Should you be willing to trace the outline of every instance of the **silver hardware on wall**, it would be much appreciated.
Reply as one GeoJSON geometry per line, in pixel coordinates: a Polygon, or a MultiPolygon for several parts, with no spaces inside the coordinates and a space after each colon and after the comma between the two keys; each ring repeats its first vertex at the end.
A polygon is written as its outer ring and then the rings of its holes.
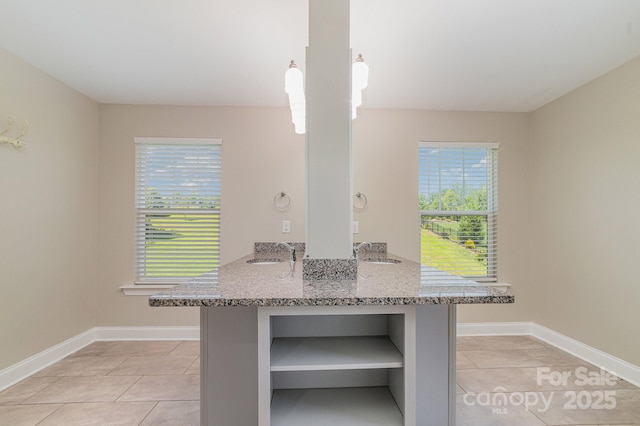
{"type": "Polygon", "coordinates": [[[359,192],[358,192],[354,195],[353,200],[353,205],[354,209],[356,209],[360,210],[365,208],[367,204],[367,198],[363,193],[359,192]]]}
{"type": "Polygon", "coordinates": [[[15,148],[22,148],[26,146],[26,144],[20,140],[27,132],[29,124],[26,120],[23,124],[21,132],[17,137],[11,137],[5,134],[12,129],[15,119],[10,115],[7,120],[7,125],[5,129],[0,133],[0,144],[7,144],[11,145],[15,148]]]}
{"type": "Polygon", "coordinates": [[[279,210],[285,210],[289,208],[291,201],[291,200],[290,196],[283,191],[281,191],[275,195],[274,200],[273,202],[275,207],[279,210]]]}

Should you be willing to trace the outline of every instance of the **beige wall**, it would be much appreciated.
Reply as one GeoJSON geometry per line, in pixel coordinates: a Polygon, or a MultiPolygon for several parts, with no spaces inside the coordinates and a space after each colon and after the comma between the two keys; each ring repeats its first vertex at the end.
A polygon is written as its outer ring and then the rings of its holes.
{"type": "Polygon", "coordinates": [[[198,308],[149,308],[147,296],[124,296],[118,287],[134,280],[134,151],[133,138],[137,136],[188,137],[222,137],[223,175],[221,250],[222,263],[226,263],[252,252],[254,241],[304,241],[304,137],[294,133],[288,110],[283,108],[171,107],[102,105],[100,112],[100,210],[99,233],[100,237],[99,260],[99,309],[98,326],[164,325],[198,325],[198,308]],[[283,190],[291,196],[291,209],[279,212],[273,205],[273,197],[283,190]],[[282,220],[291,220],[292,233],[286,235],[280,233],[282,220]]]}
{"type": "Polygon", "coordinates": [[[418,175],[417,145],[419,141],[469,141],[500,142],[499,154],[499,281],[512,284],[512,291],[517,297],[514,305],[491,305],[459,306],[459,322],[512,321],[530,321],[531,292],[529,276],[530,240],[529,217],[530,163],[528,118],[526,114],[507,113],[451,112],[400,110],[371,110],[363,109],[353,124],[354,191],[364,193],[368,199],[367,209],[354,213],[354,220],[359,221],[360,233],[355,239],[362,241],[387,241],[389,251],[418,262],[420,253],[419,220],[417,209],[418,175]]]}
{"type": "Polygon", "coordinates": [[[89,329],[95,325],[96,311],[97,263],[97,161],[99,108],[95,103],[0,48],[0,130],[4,130],[9,114],[16,118],[15,129],[7,134],[16,137],[24,120],[30,121],[29,131],[23,139],[29,147],[19,150],[7,145],[0,145],[0,332],[0,370],[89,329]]]}
{"type": "MultiPolygon", "coordinates": [[[[146,297],[124,296],[118,287],[134,280],[134,188],[133,137],[138,136],[188,137],[222,137],[223,143],[222,261],[226,263],[251,252],[253,241],[304,241],[304,137],[294,133],[287,108],[211,107],[171,107],[103,105],[100,110],[100,132],[99,309],[98,326],[152,325],[197,325],[197,309],[149,308],[146,297]],[[273,207],[273,198],[281,189],[291,195],[291,208],[283,213],[273,207]],[[292,220],[292,234],[280,234],[282,219],[292,220]]],[[[417,143],[422,140],[498,141],[502,144],[500,152],[500,281],[512,283],[518,302],[514,305],[461,307],[460,321],[526,321],[530,319],[529,251],[530,245],[528,196],[530,179],[529,130],[526,114],[434,112],[426,111],[369,110],[364,109],[353,123],[354,192],[363,192],[368,198],[368,208],[353,215],[360,223],[361,232],[354,240],[387,241],[391,252],[415,260],[419,259],[419,220],[417,212],[417,143]]]]}
{"type": "Polygon", "coordinates": [[[638,273],[640,232],[640,165],[640,57],[540,109],[533,114],[533,218],[532,280],[534,288],[533,321],[634,364],[640,366],[640,346],[637,338],[640,321],[638,273]]]}

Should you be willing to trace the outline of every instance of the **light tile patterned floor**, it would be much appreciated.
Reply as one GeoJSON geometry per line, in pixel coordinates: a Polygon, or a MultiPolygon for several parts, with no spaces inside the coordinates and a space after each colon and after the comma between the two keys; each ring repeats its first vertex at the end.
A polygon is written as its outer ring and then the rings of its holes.
{"type": "MultiPolygon", "coordinates": [[[[0,393],[0,425],[23,426],[65,425],[199,425],[199,342],[169,342],[97,342],[0,393]]],[[[614,425],[619,426],[640,425],[640,389],[624,381],[601,375],[599,369],[531,337],[523,336],[504,337],[458,337],[457,365],[457,426],[517,426],[614,425]],[[566,380],[553,381],[565,375],[566,380]]]]}
{"type": "Polygon", "coordinates": [[[486,425],[504,426],[627,425],[640,425],[640,389],[564,352],[534,338],[526,336],[502,336],[498,337],[458,337],[457,358],[457,426],[475,426],[486,425]]]}
{"type": "Polygon", "coordinates": [[[199,342],[187,341],[127,342],[96,342],[0,393],[0,425],[14,426],[77,425],[199,425],[199,342]]]}

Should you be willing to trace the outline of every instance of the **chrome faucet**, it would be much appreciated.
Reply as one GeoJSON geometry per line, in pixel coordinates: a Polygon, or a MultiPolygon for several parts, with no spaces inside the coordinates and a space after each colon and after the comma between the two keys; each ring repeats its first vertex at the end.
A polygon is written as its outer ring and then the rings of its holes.
{"type": "Polygon", "coordinates": [[[276,243],[275,247],[284,246],[289,249],[290,255],[290,260],[289,258],[291,269],[292,271],[293,269],[295,264],[296,258],[295,247],[285,242],[279,242],[277,243],[276,243]]]}
{"type": "Polygon", "coordinates": [[[359,252],[363,245],[364,247],[365,245],[370,249],[372,248],[372,244],[369,242],[363,242],[359,244],[354,248],[354,257],[355,257],[357,262],[359,262],[359,252]]]}

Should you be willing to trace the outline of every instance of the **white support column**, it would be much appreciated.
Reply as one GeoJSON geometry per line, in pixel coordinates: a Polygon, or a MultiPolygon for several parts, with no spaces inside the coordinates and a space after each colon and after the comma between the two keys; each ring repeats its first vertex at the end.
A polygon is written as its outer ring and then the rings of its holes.
{"type": "Polygon", "coordinates": [[[352,156],[351,133],[351,87],[350,0],[309,0],[309,44],[306,61],[307,128],[306,139],[306,194],[307,198],[306,215],[306,253],[313,259],[344,259],[352,257],[353,239],[351,230],[352,214],[352,156]]]}

